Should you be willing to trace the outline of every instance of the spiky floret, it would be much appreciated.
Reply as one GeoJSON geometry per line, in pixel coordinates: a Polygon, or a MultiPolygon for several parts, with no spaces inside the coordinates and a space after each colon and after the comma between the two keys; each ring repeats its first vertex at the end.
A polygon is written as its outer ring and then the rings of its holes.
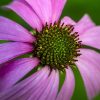
{"type": "Polygon", "coordinates": [[[49,65],[51,69],[53,68],[55,69],[62,70],[68,66],[73,65],[76,60],[75,58],[80,55],[79,50],[79,49],[81,46],[81,41],[79,41],[78,34],[77,32],[72,33],[74,32],[73,31],[74,27],[71,25],[64,25],[64,22],[61,26],[60,23],[55,22],[52,26],[52,24],[48,25],[46,23],[45,28],[44,26],[42,30],[39,34],[37,31],[37,41],[35,45],[35,51],[34,55],[41,59],[41,65],[46,66],[44,65],[49,65]]]}

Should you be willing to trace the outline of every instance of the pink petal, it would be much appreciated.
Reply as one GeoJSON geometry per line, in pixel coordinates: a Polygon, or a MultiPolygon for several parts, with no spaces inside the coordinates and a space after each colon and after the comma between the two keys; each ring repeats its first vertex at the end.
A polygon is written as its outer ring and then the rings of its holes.
{"type": "Polygon", "coordinates": [[[41,21],[40,20],[33,10],[31,9],[29,8],[31,7],[29,7],[23,3],[19,1],[14,1],[9,5],[5,7],[9,8],[15,12],[25,20],[32,28],[37,29],[40,31],[42,27],[41,21]]]}
{"type": "Polygon", "coordinates": [[[50,99],[55,100],[56,97],[58,92],[59,84],[59,74],[57,70],[55,77],[55,80],[50,90],[49,94],[47,98],[47,100],[52,100],[50,99]]]}
{"type": "Polygon", "coordinates": [[[76,22],[71,19],[71,18],[67,16],[65,17],[61,20],[61,24],[65,23],[63,24],[65,25],[76,25],[76,22]]]}
{"type": "Polygon", "coordinates": [[[5,90],[13,85],[17,82],[22,78],[30,71],[35,67],[38,65],[39,61],[37,58],[24,58],[20,59],[13,61],[9,63],[7,63],[3,65],[2,66],[0,69],[0,92],[5,90]]]}
{"type": "Polygon", "coordinates": [[[46,99],[48,96],[50,91],[49,90],[50,86],[51,88],[53,84],[55,79],[56,74],[54,70],[50,73],[50,74],[48,78],[44,81],[42,81],[44,82],[40,84],[40,88],[38,88],[34,91],[33,92],[31,96],[30,96],[28,100],[34,100],[32,99],[37,100],[48,100],[46,99]],[[38,95],[37,96],[37,94],[38,94],[38,95]]]}
{"type": "MultiPolygon", "coordinates": [[[[19,99],[21,98],[22,100],[25,100],[27,98],[28,100],[38,100],[39,97],[40,97],[41,90],[43,92],[42,90],[43,90],[43,88],[46,88],[46,85],[48,84],[48,81],[49,81],[49,73],[50,71],[48,69],[45,69],[44,72],[45,70],[48,70],[44,75],[42,75],[42,77],[40,79],[38,78],[39,79],[33,80],[33,82],[31,82],[30,86],[26,87],[26,89],[25,90],[23,90],[24,93],[23,94],[22,96],[19,96],[20,94],[17,97],[19,97],[19,99]],[[27,91],[28,89],[29,91],[27,91]],[[25,91],[26,90],[26,92],[25,91]],[[30,92],[29,92],[30,91],[30,92]]],[[[40,77],[39,75],[38,77],[40,77]]]]}
{"type": "Polygon", "coordinates": [[[62,88],[59,93],[56,100],[71,100],[72,95],[74,90],[75,85],[75,81],[73,73],[71,69],[69,68],[67,69],[66,70],[66,77],[63,85],[62,88]]]}
{"type": "Polygon", "coordinates": [[[82,55],[78,58],[78,62],[76,62],[76,66],[77,65],[80,72],[82,76],[85,86],[89,100],[90,100],[100,92],[100,54],[95,52],[96,51],[94,51],[87,49],[81,49],[81,51],[82,55]]]}
{"type": "Polygon", "coordinates": [[[100,26],[98,26],[93,28],[92,28],[86,31],[84,34],[80,35],[80,40],[82,40],[82,44],[87,45],[100,49],[100,26]]]}
{"type": "Polygon", "coordinates": [[[31,43],[35,41],[35,37],[30,34],[32,33],[30,33],[24,28],[15,22],[12,21],[6,18],[2,17],[0,17],[0,40],[6,40],[17,41],[26,42],[30,42],[31,43]]]}
{"type": "Polygon", "coordinates": [[[0,64],[1,64],[16,57],[22,55],[26,53],[32,52],[33,50],[33,45],[27,44],[27,43],[13,42],[10,42],[6,43],[0,44],[0,64]]]}
{"type": "Polygon", "coordinates": [[[51,0],[25,0],[33,9],[42,21],[45,26],[46,22],[49,23],[51,22],[52,12],[51,0]]]}
{"type": "Polygon", "coordinates": [[[67,0],[51,0],[52,4],[52,10],[53,8],[52,13],[52,22],[58,21],[60,17],[65,4],[67,0]]]}
{"type": "Polygon", "coordinates": [[[55,100],[57,95],[59,84],[59,78],[58,71],[54,73],[52,72],[53,73],[52,76],[52,80],[49,84],[45,90],[41,95],[39,100],[55,100]]]}
{"type": "Polygon", "coordinates": [[[87,14],[83,16],[79,22],[78,21],[75,27],[75,30],[73,30],[79,33],[79,35],[81,35],[86,31],[89,29],[94,27],[95,25],[87,14]]]}
{"type": "MultiPolygon", "coordinates": [[[[5,100],[5,99],[10,100],[16,100],[14,99],[20,100],[18,99],[23,100],[28,100],[29,97],[32,96],[35,91],[37,91],[37,89],[40,89],[42,84],[45,82],[46,84],[46,79],[48,82],[48,76],[50,71],[49,71],[47,67],[46,67],[41,70],[37,72],[28,78],[22,81],[11,88],[7,89],[6,91],[1,93],[0,95],[0,99],[5,100]]],[[[37,94],[38,96],[38,93],[37,94]]]]}

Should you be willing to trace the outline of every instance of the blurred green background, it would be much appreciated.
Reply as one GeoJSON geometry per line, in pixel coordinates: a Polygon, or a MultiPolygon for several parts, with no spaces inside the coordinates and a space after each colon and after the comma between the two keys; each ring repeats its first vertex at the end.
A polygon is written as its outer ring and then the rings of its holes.
{"type": "MultiPolygon", "coordinates": [[[[76,21],[80,19],[85,13],[89,14],[93,21],[98,25],[100,25],[100,13],[99,15],[100,11],[100,0],[68,0],[68,1],[63,11],[62,16],[62,17],[67,15],[68,16],[69,16],[75,20],[76,21]]],[[[83,82],[81,77],[79,71],[78,72],[75,68],[74,71],[76,80],[76,84],[75,91],[73,95],[72,100],[87,100],[87,98],[83,82]]],[[[4,10],[0,8],[0,15],[3,16],[7,17],[19,23],[28,29],[31,29],[20,17],[13,12],[11,11],[4,10]]],[[[0,0],[0,6],[2,6],[7,4],[12,1],[10,0],[0,0]]],[[[94,100],[100,100],[100,95],[99,95],[95,97],[94,100]]]]}

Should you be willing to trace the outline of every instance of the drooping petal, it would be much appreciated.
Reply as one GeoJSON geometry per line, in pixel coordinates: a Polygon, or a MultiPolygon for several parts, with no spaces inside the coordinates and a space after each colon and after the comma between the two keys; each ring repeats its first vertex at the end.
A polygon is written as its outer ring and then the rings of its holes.
{"type": "Polygon", "coordinates": [[[58,21],[60,17],[65,4],[67,0],[51,0],[52,4],[52,10],[53,8],[52,13],[52,22],[58,21]]]}
{"type": "Polygon", "coordinates": [[[15,22],[12,21],[6,18],[0,16],[0,40],[4,40],[17,41],[26,42],[30,42],[31,43],[35,41],[35,37],[30,34],[32,33],[30,33],[24,28],[20,25],[15,22]]]}
{"type": "Polygon", "coordinates": [[[27,44],[28,43],[14,42],[10,42],[6,43],[0,44],[0,64],[1,64],[16,57],[22,55],[26,53],[32,52],[33,50],[33,45],[27,44]]]}
{"type": "Polygon", "coordinates": [[[49,91],[53,84],[55,80],[56,74],[57,73],[53,70],[50,74],[46,80],[47,81],[44,81],[43,85],[41,82],[40,87],[41,88],[38,88],[35,92],[34,90],[32,94],[29,99],[30,100],[34,100],[32,99],[37,100],[48,100],[48,96],[50,91],[49,91]],[[38,95],[37,96],[37,94],[38,94],[38,95]]]}
{"type": "Polygon", "coordinates": [[[78,32],[79,34],[80,35],[81,35],[86,31],[89,29],[94,27],[95,25],[87,14],[86,14],[80,19],[82,20],[78,21],[75,27],[74,31],[78,32]]]}
{"type": "Polygon", "coordinates": [[[52,75],[53,80],[52,78],[52,80],[49,84],[45,90],[41,95],[40,99],[38,100],[55,100],[57,95],[59,84],[59,78],[58,71],[56,72],[52,75]]]}
{"type": "Polygon", "coordinates": [[[76,22],[69,17],[67,16],[65,17],[61,20],[61,24],[65,23],[63,24],[65,25],[76,25],[76,22]]]}
{"type": "Polygon", "coordinates": [[[84,34],[80,35],[80,40],[82,40],[82,44],[87,45],[100,49],[100,26],[98,26],[93,28],[92,28],[86,31],[84,34]]]}
{"type": "Polygon", "coordinates": [[[74,90],[75,85],[75,81],[73,73],[71,69],[69,68],[67,69],[66,70],[66,77],[63,85],[58,95],[56,100],[71,100],[72,95],[74,90]]]}
{"type": "Polygon", "coordinates": [[[0,92],[5,90],[13,85],[17,82],[22,78],[30,71],[35,67],[38,65],[39,61],[37,58],[22,58],[14,61],[12,61],[1,66],[0,71],[0,92]]]}
{"type": "MultiPolygon", "coordinates": [[[[8,89],[0,94],[0,99],[5,100],[5,99],[10,100],[29,100],[27,99],[31,97],[29,96],[32,96],[35,91],[37,91],[37,89],[40,89],[42,84],[45,83],[46,85],[46,79],[48,81],[49,76],[48,76],[50,72],[46,66],[45,68],[44,68],[41,70],[37,72],[31,76],[17,84],[11,88],[8,89]]],[[[35,94],[38,95],[38,94],[39,93],[35,94]]],[[[33,100],[33,99],[29,99],[32,100],[33,100]]]]}
{"type": "Polygon", "coordinates": [[[76,62],[76,64],[82,76],[85,86],[86,90],[89,100],[90,100],[100,92],[100,54],[94,51],[86,49],[81,49],[81,53],[82,55],[78,58],[78,62],[76,62]]]}
{"type": "Polygon", "coordinates": [[[52,9],[51,0],[25,0],[30,6],[31,4],[31,6],[35,12],[39,17],[42,21],[45,26],[46,22],[49,23],[51,22],[52,14],[52,9]]]}
{"type": "Polygon", "coordinates": [[[15,12],[25,20],[33,29],[36,29],[40,31],[42,28],[42,24],[39,18],[32,9],[31,9],[26,5],[23,3],[19,1],[13,1],[10,5],[6,6],[8,8],[14,11],[15,12]]]}

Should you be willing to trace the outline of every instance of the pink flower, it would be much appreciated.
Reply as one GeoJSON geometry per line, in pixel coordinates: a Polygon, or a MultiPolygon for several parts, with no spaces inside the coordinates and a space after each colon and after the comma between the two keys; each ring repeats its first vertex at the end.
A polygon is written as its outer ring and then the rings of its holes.
{"type": "Polygon", "coordinates": [[[72,69],[70,69],[74,66],[73,63],[77,65],[83,79],[88,97],[88,99],[91,99],[100,92],[100,77],[99,79],[100,73],[100,54],[93,50],[89,49],[83,47],[83,45],[87,45],[95,48],[100,49],[100,41],[99,36],[100,30],[100,26],[96,26],[91,20],[88,15],[85,15],[80,21],[76,22],[72,20],[72,19],[68,17],[64,17],[60,23],[59,19],[66,1],[67,0],[14,0],[10,5],[6,6],[18,14],[22,18],[36,31],[36,35],[34,35],[26,29],[20,25],[4,17],[0,17],[0,40],[6,40],[7,42],[0,44],[0,65],[1,63],[0,70],[0,100],[70,100],[73,94],[75,86],[75,81],[72,69]],[[66,75],[64,83],[60,91],[58,93],[59,83],[59,73],[65,71],[66,75]],[[32,69],[40,67],[31,75],[26,78],[24,76],[28,74],[32,69]],[[32,57],[22,58],[18,58],[18,57],[27,53],[31,53],[32,57]]]}

